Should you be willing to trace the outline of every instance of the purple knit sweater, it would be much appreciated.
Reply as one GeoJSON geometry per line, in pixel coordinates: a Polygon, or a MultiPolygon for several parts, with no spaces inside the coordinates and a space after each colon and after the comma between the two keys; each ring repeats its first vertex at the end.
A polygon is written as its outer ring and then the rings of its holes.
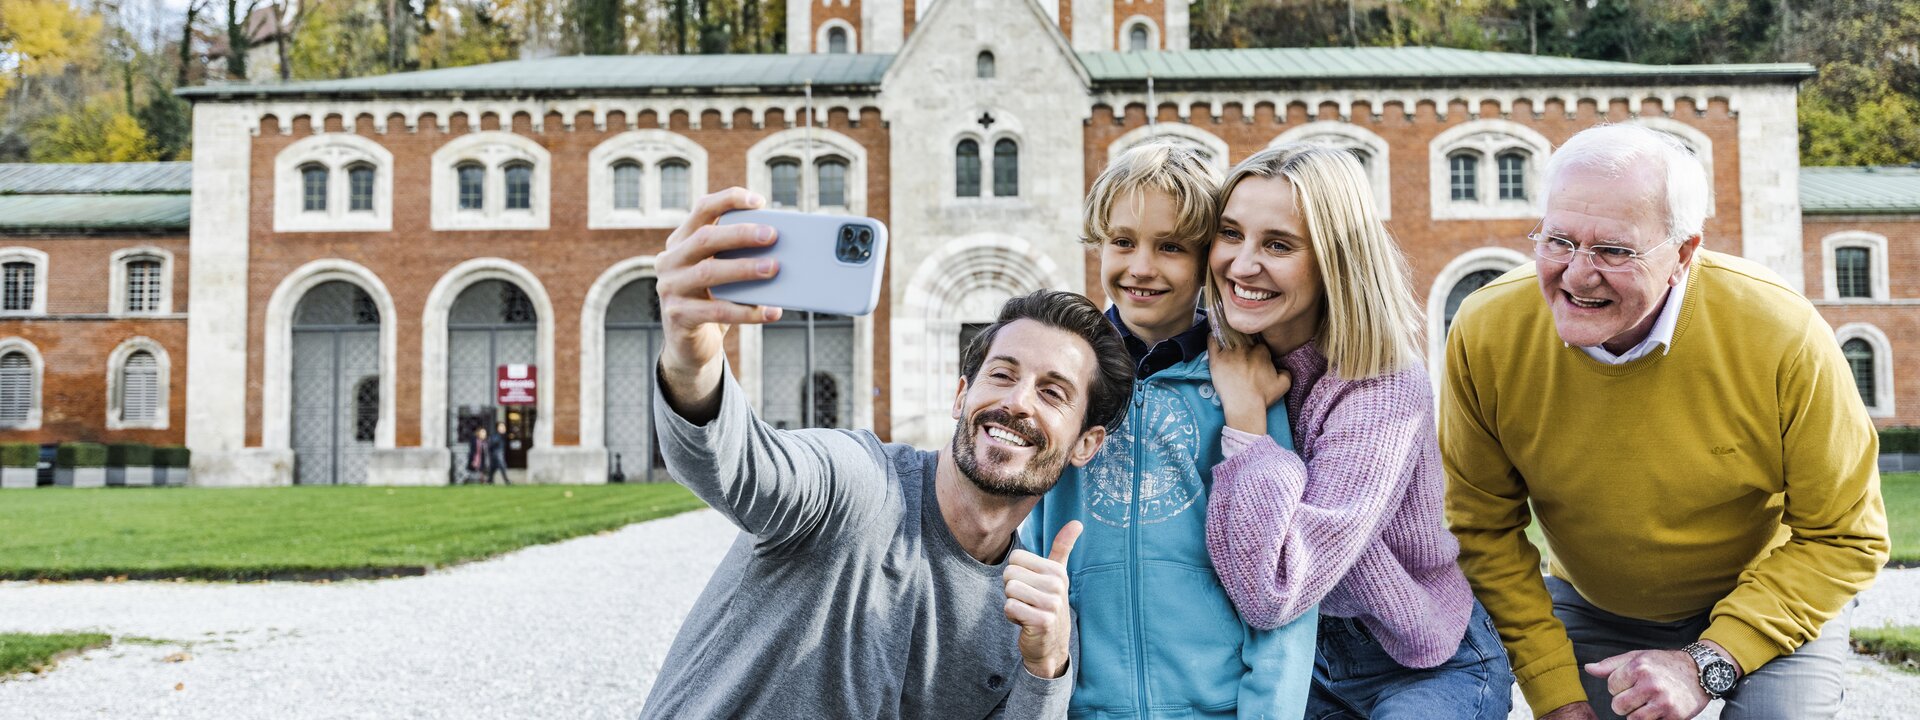
{"type": "Polygon", "coordinates": [[[1395,661],[1412,668],[1436,667],[1456,653],[1471,612],[1473,595],[1457,563],[1458,545],[1445,526],[1443,514],[1444,476],[1436,438],[1432,391],[1424,369],[1417,366],[1395,373],[1358,381],[1343,380],[1328,371],[1328,362],[1310,342],[1280,360],[1292,374],[1293,384],[1286,397],[1297,454],[1279,447],[1271,438],[1225,429],[1222,441],[1226,460],[1215,467],[1207,515],[1207,545],[1219,577],[1244,618],[1256,628],[1274,628],[1294,620],[1318,602],[1323,616],[1358,618],[1395,661]]]}

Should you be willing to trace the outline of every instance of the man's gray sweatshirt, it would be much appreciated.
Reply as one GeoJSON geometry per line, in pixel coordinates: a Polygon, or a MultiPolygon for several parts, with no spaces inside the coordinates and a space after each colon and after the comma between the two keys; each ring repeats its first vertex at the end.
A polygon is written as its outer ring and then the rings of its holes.
{"type": "Polygon", "coordinates": [[[704,427],[691,425],[655,394],[654,417],[668,472],[742,530],[682,625],[642,711],[642,718],[1065,718],[1078,656],[1060,678],[1045,681],[1026,672],[1017,648],[1018,628],[1003,615],[1005,559],[992,566],[967,555],[946,525],[933,487],[938,454],[898,444],[883,444],[868,430],[775,430],[756,418],[729,373],[725,373],[718,416],[704,427]]]}

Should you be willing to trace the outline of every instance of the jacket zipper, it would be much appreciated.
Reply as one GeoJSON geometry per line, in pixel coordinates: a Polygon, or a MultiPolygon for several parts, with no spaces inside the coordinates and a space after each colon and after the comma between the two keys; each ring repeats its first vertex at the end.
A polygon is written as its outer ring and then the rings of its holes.
{"type": "Polygon", "coordinates": [[[1135,657],[1136,679],[1136,717],[1145,718],[1150,700],[1147,683],[1144,654],[1144,627],[1142,605],[1144,595],[1143,580],[1140,563],[1141,500],[1144,444],[1141,432],[1145,420],[1142,415],[1146,386],[1145,381],[1137,381],[1134,389],[1132,421],[1129,431],[1133,461],[1131,504],[1129,516],[1129,556],[1127,566],[1129,570],[1132,595],[1130,605],[1132,612],[1132,645],[1135,657]]]}

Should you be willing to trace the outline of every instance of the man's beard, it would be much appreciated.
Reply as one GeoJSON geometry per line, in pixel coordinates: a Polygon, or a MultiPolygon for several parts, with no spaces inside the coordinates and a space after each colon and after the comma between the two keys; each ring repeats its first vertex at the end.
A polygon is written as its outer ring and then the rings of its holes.
{"type": "MultiPolygon", "coordinates": [[[[1002,409],[984,411],[960,425],[952,444],[955,463],[963,475],[981,490],[991,495],[1019,498],[1043,495],[1057,482],[1065,464],[1064,449],[1053,447],[1046,436],[1030,421],[1021,421],[1002,409]],[[981,427],[990,423],[1004,427],[1032,443],[1035,453],[1024,467],[1009,471],[996,471],[982,468],[978,460],[975,438],[981,427]]],[[[996,467],[1011,459],[1008,451],[997,446],[989,448],[987,460],[996,467]]]]}

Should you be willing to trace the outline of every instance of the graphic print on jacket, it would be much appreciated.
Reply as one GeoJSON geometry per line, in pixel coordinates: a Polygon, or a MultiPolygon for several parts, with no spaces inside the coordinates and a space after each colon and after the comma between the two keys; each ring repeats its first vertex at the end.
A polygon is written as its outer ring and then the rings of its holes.
{"type": "MultiPolygon", "coordinates": [[[[1091,486],[1086,498],[1088,513],[1102,523],[1119,528],[1130,527],[1135,467],[1141,465],[1139,510],[1143,525],[1163,522],[1187,511],[1204,492],[1202,475],[1197,470],[1199,452],[1198,423],[1184,400],[1175,393],[1146,392],[1143,406],[1129,413],[1121,428],[1104,443],[1095,460],[1083,469],[1083,480],[1091,486]],[[1137,430],[1156,440],[1142,444],[1135,434],[1137,430]],[[1136,421],[1146,420],[1145,427],[1136,428],[1136,421]]],[[[1201,387],[1201,395],[1217,405],[1210,383],[1201,387]]]]}

